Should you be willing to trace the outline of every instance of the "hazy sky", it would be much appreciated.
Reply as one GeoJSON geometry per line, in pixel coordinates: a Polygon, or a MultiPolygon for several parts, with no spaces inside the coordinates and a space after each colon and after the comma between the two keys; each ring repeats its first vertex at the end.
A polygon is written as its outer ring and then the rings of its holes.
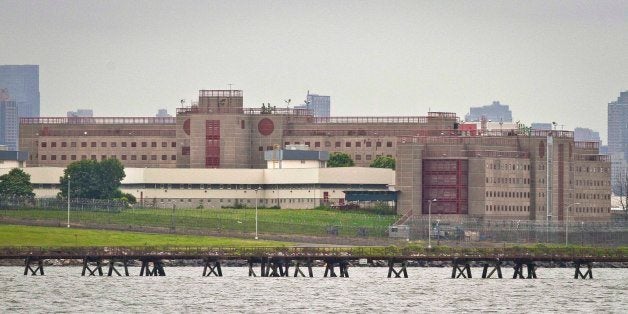
{"type": "Polygon", "coordinates": [[[308,91],[332,96],[332,115],[425,115],[428,110],[454,112],[463,117],[471,106],[490,104],[494,99],[510,105],[514,119],[527,123],[556,121],[567,129],[582,126],[599,130],[606,143],[607,102],[616,100],[620,91],[628,89],[628,1],[241,1],[0,1],[0,64],[40,64],[41,115],[58,116],[77,108],[92,108],[97,116],[153,116],[160,107],[173,113],[180,99],[196,99],[199,89],[227,89],[229,84],[244,91],[245,106],[260,106],[262,102],[284,107],[284,99],[292,99],[292,104],[301,103],[308,91]]]}

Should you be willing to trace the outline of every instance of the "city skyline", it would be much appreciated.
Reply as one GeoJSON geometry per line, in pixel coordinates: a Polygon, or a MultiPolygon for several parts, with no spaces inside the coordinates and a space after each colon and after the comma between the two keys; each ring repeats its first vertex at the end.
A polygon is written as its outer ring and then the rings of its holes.
{"type": "Polygon", "coordinates": [[[213,2],[187,1],[174,4],[167,2],[57,2],[5,1],[0,6],[0,40],[9,47],[0,64],[40,64],[41,116],[61,116],[77,107],[91,106],[98,116],[152,116],[157,109],[164,108],[173,113],[184,98],[188,106],[200,89],[242,89],[246,106],[258,106],[268,102],[278,107],[285,106],[285,98],[301,104],[308,89],[334,98],[332,115],[425,115],[429,110],[453,112],[462,117],[473,107],[499,100],[509,105],[514,119],[527,123],[556,121],[566,129],[584,127],[599,131],[603,142],[607,144],[607,104],[628,88],[628,73],[620,70],[628,67],[628,3],[611,1],[589,2],[534,1],[525,3],[477,2],[470,3],[397,1],[336,2],[213,2]]]}

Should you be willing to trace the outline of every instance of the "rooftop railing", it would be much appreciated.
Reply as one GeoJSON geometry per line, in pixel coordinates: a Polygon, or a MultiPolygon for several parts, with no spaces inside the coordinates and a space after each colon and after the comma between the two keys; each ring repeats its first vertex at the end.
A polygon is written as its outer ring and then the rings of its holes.
{"type": "Polygon", "coordinates": [[[162,125],[165,124],[176,124],[176,117],[24,117],[20,119],[20,124],[102,124],[100,125],[109,124],[158,124],[162,125]]]}

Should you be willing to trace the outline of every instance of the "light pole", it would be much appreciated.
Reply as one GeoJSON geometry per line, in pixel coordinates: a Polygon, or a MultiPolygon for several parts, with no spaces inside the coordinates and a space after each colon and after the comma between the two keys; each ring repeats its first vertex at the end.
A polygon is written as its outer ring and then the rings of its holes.
{"type": "Polygon", "coordinates": [[[431,249],[431,207],[432,203],[437,201],[437,199],[436,198],[428,200],[428,249],[431,249]]]}
{"type": "Polygon", "coordinates": [[[576,205],[580,205],[580,203],[576,202],[577,203],[570,204],[567,208],[565,223],[565,244],[567,247],[568,243],[568,231],[569,217],[569,213],[572,206],[576,205]]]}
{"type": "Polygon", "coordinates": [[[259,187],[255,189],[256,200],[255,201],[255,240],[258,240],[258,192],[260,188],[261,187],[259,187]]]}
{"type": "Polygon", "coordinates": [[[67,228],[70,228],[70,191],[70,177],[68,174],[68,181],[67,198],[67,228]]]}

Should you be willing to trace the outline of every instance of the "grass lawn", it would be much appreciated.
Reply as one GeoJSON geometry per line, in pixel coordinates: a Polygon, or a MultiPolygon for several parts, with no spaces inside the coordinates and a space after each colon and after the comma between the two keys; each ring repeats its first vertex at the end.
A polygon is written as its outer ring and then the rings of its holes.
{"type": "MultiPolygon", "coordinates": [[[[128,209],[118,212],[96,211],[85,211],[75,207],[71,212],[71,222],[80,223],[102,224],[126,226],[143,226],[147,227],[182,228],[202,230],[229,230],[249,233],[255,231],[255,209],[128,209]]],[[[339,235],[352,236],[357,236],[359,232],[365,232],[369,236],[385,237],[387,228],[398,218],[394,215],[380,215],[371,213],[349,212],[334,210],[321,210],[311,209],[307,210],[289,209],[258,209],[258,222],[260,233],[319,235],[326,235],[330,228],[337,229],[339,235]]],[[[0,215],[15,218],[30,220],[44,220],[64,222],[67,216],[66,210],[45,209],[18,209],[0,211],[0,215]]]]}
{"type": "Polygon", "coordinates": [[[217,237],[141,233],[133,232],[110,231],[64,228],[9,225],[0,225],[0,246],[40,246],[44,247],[75,246],[197,246],[220,247],[242,247],[265,246],[290,246],[292,243],[273,241],[251,240],[217,237]]]}

